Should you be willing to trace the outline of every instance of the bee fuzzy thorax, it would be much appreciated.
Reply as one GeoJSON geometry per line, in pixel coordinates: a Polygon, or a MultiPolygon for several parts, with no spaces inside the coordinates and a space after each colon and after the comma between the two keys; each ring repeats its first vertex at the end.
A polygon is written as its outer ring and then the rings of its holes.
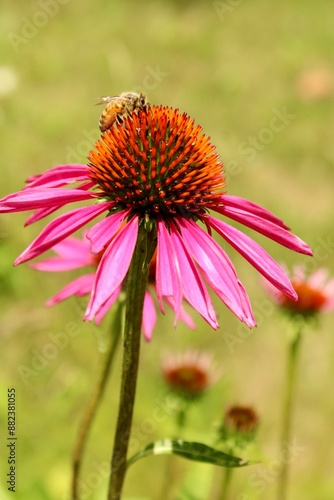
{"type": "Polygon", "coordinates": [[[122,123],[122,119],[126,116],[136,111],[144,109],[148,106],[147,98],[143,93],[125,92],[117,96],[106,96],[101,98],[101,100],[96,104],[106,104],[100,118],[99,125],[101,132],[104,132],[110,128],[116,123],[122,123]]]}

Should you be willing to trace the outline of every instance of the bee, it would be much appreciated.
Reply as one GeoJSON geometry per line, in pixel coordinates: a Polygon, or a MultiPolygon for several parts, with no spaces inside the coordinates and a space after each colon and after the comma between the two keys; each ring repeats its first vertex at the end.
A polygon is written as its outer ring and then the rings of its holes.
{"type": "Polygon", "coordinates": [[[100,101],[96,104],[107,104],[101,115],[99,125],[101,132],[104,132],[113,126],[115,122],[122,123],[122,118],[136,110],[146,109],[149,104],[147,101],[147,97],[142,93],[139,94],[134,92],[125,92],[117,96],[108,96],[102,97],[100,101]]]}

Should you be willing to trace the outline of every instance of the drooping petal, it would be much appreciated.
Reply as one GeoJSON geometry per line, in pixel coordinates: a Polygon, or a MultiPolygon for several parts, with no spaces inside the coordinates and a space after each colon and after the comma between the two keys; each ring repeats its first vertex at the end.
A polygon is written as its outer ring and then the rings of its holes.
{"type": "Polygon", "coordinates": [[[91,251],[93,254],[97,254],[105,248],[121,226],[124,220],[129,214],[129,210],[123,210],[119,212],[111,215],[110,215],[101,221],[97,222],[87,233],[87,238],[91,243],[91,251]]]}
{"type": "Polygon", "coordinates": [[[171,225],[169,238],[172,240],[178,260],[179,266],[182,271],[182,290],[185,298],[198,312],[208,323],[213,329],[217,329],[219,325],[217,321],[215,312],[209,294],[203,281],[193,261],[189,251],[185,245],[182,237],[176,229],[171,225]]]}
{"type": "Polygon", "coordinates": [[[247,294],[244,289],[240,284],[236,272],[232,263],[226,254],[213,238],[191,220],[180,219],[179,223],[181,228],[182,234],[187,246],[188,250],[199,266],[206,280],[217,295],[238,318],[249,326],[255,326],[255,322],[247,294]]]}
{"type": "Polygon", "coordinates": [[[153,332],[157,319],[157,315],[155,305],[152,297],[148,289],[145,294],[144,301],[143,311],[142,326],[144,336],[147,341],[151,340],[153,332]]]}
{"type": "Polygon", "coordinates": [[[234,248],[268,280],[281,291],[295,300],[297,300],[298,297],[288,277],[282,269],[266,251],[257,243],[248,236],[237,229],[220,220],[207,215],[206,219],[211,227],[214,229],[234,248]]]}
{"type": "MultiPolygon", "coordinates": [[[[271,212],[263,207],[251,201],[237,196],[223,194],[221,198],[225,206],[233,208],[242,208],[249,213],[257,215],[262,219],[270,221],[275,224],[285,229],[289,230],[288,226],[281,219],[276,216],[271,212]]],[[[221,206],[220,208],[214,209],[221,214],[221,206]]]]}
{"type": "MultiPolygon", "coordinates": [[[[183,306],[181,306],[180,313],[180,318],[189,328],[194,329],[196,328],[196,324],[192,318],[187,312],[183,306]]],[[[164,300],[166,301],[173,311],[175,311],[175,308],[173,300],[169,297],[165,297],[164,300]]]]}
{"type": "Polygon", "coordinates": [[[256,320],[253,314],[249,298],[247,292],[242,283],[238,280],[238,283],[240,291],[240,296],[246,316],[250,318],[250,320],[245,322],[249,327],[257,326],[256,320]]]}
{"type": "Polygon", "coordinates": [[[58,187],[66,185],[73,182],[84,181],[88,179],[88,172],[87,165],[77,164],[70,164],[68,165],[60,165],[52,168],[41,174],[32,176],[26,180],[27,184],[25,189],[37,187],[41,186],[46,187],[58,187]]]}
{"type": "Polygon", "coordinates": [[[216,210],[220,213],[257,231],[265,236],[294,251],[308,255],[312,255],[312,251],[308,245],[302,240],[282,227],[281,225],[276,224],[268,219],[251,212],[242,203],[239,208],[224,206],[216,210]]]}
{"type": "Polygon", "coordinates": [[[0,201],[0,212],[15,212],[45,208],[52,206],[54,208],[55,205],[64,204],[96,198],[96,194],[94,193],[79,189],[47,188],[33,188],[29,189],[24,189],[16,193],[8,195],[1,200],[0,201]]]}
{"type": "MultiPolygon", "coordinates": [[[[38,209],[32,214],[28,217],[24,225],[26,227],[31,224],[34,223],[51,214],[63,207],[68,202],[65,202],[65,203],[53,205],[46,208],[45,207],[38,209]]],[[[95,183],[91,182],[87,182],[84,184],[80,185],[77,189],[83,190],[87,190],[93,187],[95,183]]]]}
{"type": "Polygon", "coordinates": [[[138,231],[138,216],[135,216],[121,229],[104,252],[96,272],[96,279],[92,291],[89,303],[85,315],[85,320],[92,320],[101,307],[122,283],[128,271],[136,243],[138,231]]]}
{"type": "Polygon", "coordinates": [[[156,267],[156,287],[159,304],[161,311],[164,312],[162,301],[162,297],[173,297],[175,308],[175,323],[179,315],[182,301],[182,288],[180,282],[180,270],[175,250],[170,236],[163,220],[159,219],[157,220],[158,229],[157,258],[156,267]]]}
{"type": "MultiPolygon", "coordinates": [[[[77,258],[83,261],[85,256],[90,253],[90,243],[85,234],[83,238],[79,238],[70,236],[64,240],[53,246],[52,250],[57,254],[62,257],[69,258],[77,258]]],[[[86,261],[87,263],[87,256],[86,261]]]]}
{"type": "Polygon", "coordinates": [[[49,258],[42,261],[30,263],[30,267],[42,271],[54,272],[71,270],[90,265],[92,265],[94,257],[90,254],[90,243],[86,238],[80,239],[73,237],[69,237],[52,247],[52,249],[58,256],[49,258]]]}
{"type": "Polygon", "coordinates": [[[59,272],[77,269],[87,265],[87,257],[81,260],[77,259],[73,259],[61,257],[51,257],[39,262],[30,263],[29,266],[34,269],[41,271],[54,272],[59,272]]]}
{"type": "Polygon", "coordinates": [[[63,204],[61,205],[56,205],[51,207],[38,209],[33,213],[29,216],[24,225],[26,227],[29,225],[34,223],[43,218],[44,218],[53,213],[59,209],[63,206],[63,204]]]}
{"type": "Polygon", "coordinates": [[[117,300],[121,292],[121,287],[122,286],[118,287],[105,303],[104,303],[96,314],[95,318],[95,322],[98,326],[100,324],[105,316],[109,311],[110,309],[117,300]]]}
{"type": "Polygon", "coordinates": [[[34,258],[48,250],[53,246],[80,228],[105,211],[108,210],[109,205],[108,201],[103,203],[76,209],[61,215],[48,224],[40,234],[24,251],[15,261],[13,265],[17,265],[21,263],[34,258]]]}
{"type": "Polygon", "coordinates": [[[91,273],[80,277],[76,279],[68,284],[55,295],[46,302],[46,306],[52,306],[62,301],[67,299],[72,296],[83,296],[89,294],[93,285],[95,274],[91,273]]]}

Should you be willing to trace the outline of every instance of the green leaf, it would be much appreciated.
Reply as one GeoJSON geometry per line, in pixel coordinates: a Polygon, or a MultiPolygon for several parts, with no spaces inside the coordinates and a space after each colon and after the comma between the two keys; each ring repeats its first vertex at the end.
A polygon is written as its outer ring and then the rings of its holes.
{"type": "Polygon", "coordinates": [[[255,463],[256,462],[247,461],[241,458],[235,457],[222,452],[206,445],[202,443],[177,440],[164,439],[151,443],[141,450],[128,460],[127,466],[128,467],[138,460],[153,455],[174,454],[190,460],[211,464],[223,467],[241,467],[255,463]]]}

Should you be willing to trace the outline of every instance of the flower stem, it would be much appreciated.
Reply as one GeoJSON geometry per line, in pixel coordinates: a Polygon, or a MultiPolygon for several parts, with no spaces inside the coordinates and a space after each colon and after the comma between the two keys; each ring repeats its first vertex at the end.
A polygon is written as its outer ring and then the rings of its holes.
{"type": "Polygon", "coordinates": [[[228,493],[232,477],[233,468],[229,467],[226,467],[223,472],[223,479],[221,493],[219,499],[220,500],[227,500],[228,498],[228,493]]]}
{"type": "Polygon", "coordinates": [[[177,426],[175,439],[181,438],[183,430],[186,426],[186,422],[188,415],[188,411],[190,407],[189,403],[187,402],[183,402],[182,400],[182,405],[179,411],[176,416],[176,422],[177,426]]]}
{"type": "MultiPolygon", "coordinates": [[[[166,458],[166,466],[162,482],[162,486],[161,491],[159,498],[166,500],[171,500],[175,498],[175,491],[177,487],[178,477],[178,470],[175,463],[175,459],[174,455],[168,455],[166,458]]],[[[182,401],[179,411],[176,415],[176,428],[175,435],[172,437],[175,439],[183,439],[183,431],[186,426],[187,419],[190,406],[188,402],[182,401]]]]}
{"type": "Polygon", "coordinates": [[[156,245],[156,233],[154,229],[148,230],[143,222],[139,227],[138,237],[128,275],[126,294],[126,309],[124,330],[123,349],[122,375],[118,416],[115,434],[114,447],[111,462],[111,471],[109,487],[108,500],[120,500],[126,469],[126,460],[135,398],[139,359],[143,306],[148,277],[149,267],[156,245]]]}
{"type": "Polygon", "coordinates": [[[74,448],[73,461],[72,488],[72,500],[79,500],[78,483],[84,452],[87,442],[89,433],[97,410],[103,396],[118,345],[122,328],[122,322],[123,302],[118,300],[118,306],[116,310],[112,325],[112,338],[108,345],[108,349],[104,356],[105,357],[102,369],[90,399],[87,406],[82,420],[80,425],[76,443],[74,448]]]}
{"type": "MultiPolygon", "coordinates": [[[[301,337],[301,328],[299,324],[298,327],[293,338],[290,342],[288,349],[287,374],[283,412],[282,426],[281,445],[283,446],[287,446],[290,440],[291,434],[292,412],[292,406],[295,393],[296,375],[297,362],[301,337]]],[[[283,461],[281,473],[279,479],[277,500],[285,500],[287,496],[287,491],[289,467],[288,461],[283,461]]]]}

